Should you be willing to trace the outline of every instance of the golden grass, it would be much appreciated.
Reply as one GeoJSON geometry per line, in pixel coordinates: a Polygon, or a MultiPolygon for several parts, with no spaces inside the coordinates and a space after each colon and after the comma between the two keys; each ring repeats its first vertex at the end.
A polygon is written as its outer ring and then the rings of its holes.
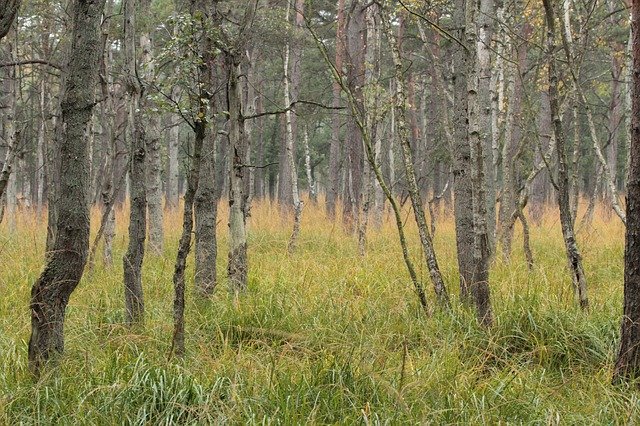
{"type": "MultiPolygon", "coordinates": [[[[172,326],[172,273],[182,220],[180,212],[165,215],[165,249],[162,256],[146,255],[144,270],[146,326],[130,330],[123,325],[122,257],[126,244],[126,211],[118,210],[113,268],[102,267],[98,253],[96,269],[86,274],[70,302],[67,318],[65,355],[49,373],[35,383],[26,370],[26,345],[29,335],[29,292],[42,267],[46,220],[26,212],[18,217],[15,231],[0,225],[0,423],[213,423],[372,423],[388,421],[392,423],[543,423],[627,423],[637,416],[638,392],[609,385],[622,304],[622,265],[624,230],[618,219],[599,206],[592,227],[578,232],[588,280],[591,312],[581,313],[573,299],[556,210],[546,211],[541,226],[532,226],[531,240],[536,264],[531,273],[524,262],[519,227],[510,263],[497,256],[491,269],[491,290],[497,322],[491,331],[478,328],[472,314],[456,303],[452,313],[436,312],[428,319],[420,309],[404,267],[393,222],[386,218],[380,230],[370,229],[366,256],[359,256],[355,237],[345,234],[339,221],[327,221],[322,207],[306,203],[298,251],[290,256],[286,251],[292,220],[282,219],[277,205],[262,201],[253,206],[249,223],[249,291],[235,302],[226,292],[227,209],[222,202],[219,213],[218,293],[210,300],[198,300],[192,289],[193,269],[188,269],[187,354],[185,360],[167,360],[172,326]]],[[[454,225],[450,215],[440,219],[434,243],[450,293],[457,295],[457,274],[454,225]]],[[[412,254],[433,305],[434,299],[410,212],[405,211],[412,254]]],[[[99,220],[97,210],[93,214],[93,234],[99,220]]]]}

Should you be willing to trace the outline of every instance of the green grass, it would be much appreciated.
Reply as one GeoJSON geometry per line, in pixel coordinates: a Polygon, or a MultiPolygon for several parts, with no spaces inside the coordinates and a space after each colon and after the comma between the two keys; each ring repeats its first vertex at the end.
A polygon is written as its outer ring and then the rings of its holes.
{"type": "MultiPolygon", "coordinates": [[[[179,213],[167,218],[165,255],[146,257],[144,269],[146,320],[144,328],[130,329],[123,325],[122,257],[126,224],[120,211],[113,268],[98,267],[86,275],[69,303],[66,325],[66,348],[63,357],[36,382],[27,371],[26,343],[29,335],[28,291],[42,268],[44,227],[29,215],[21,219],[15,232],[0,226],[0,424],[183,424],[226,423],[237,424],[364,423],[545,424],[638,423],[640,395],[633,385],[614,387],[609,383],[617,342],[622,303],[623,228],[614,217],[609,223],[597,218],[594,228],[578,234],[587,272],[592,310],[582,314],[574,302],[555,211],[548,214],[541,227],[531,228],[536,267],[528,272],[517,233],[511,262],[496,258],[490,275],[496,322],[490,331],[479,328],[472,313],[455,302],[452,313],[436,311],[428,318],[420,309],[405,270],[392,223],[370,233],[367,256],[359,257],[356,241],[307,206],[298,252],[290,256],[285,252],[291,224],[279,221],[276,208],[264,204],[254,207],[250,227],[250,289],[237,302],[226,293],[226,218],[220,217],[219,292],[210,300],[198,300],[194,293],[190,268],[187,307],[187,356],[182,360],[168,359],[172,326],[172,275],[180,223],[179,213]]],[[[453,220],[441,223],[435,238],[440,263],[451,293],[458,294],[453,220]]],[[[419,245],[414,230],[410,229],[413,258],[419,260],[419,245]]],[[[428,289],[432,307],[434,299],[424,264],[418,270],[428,289]]]]}

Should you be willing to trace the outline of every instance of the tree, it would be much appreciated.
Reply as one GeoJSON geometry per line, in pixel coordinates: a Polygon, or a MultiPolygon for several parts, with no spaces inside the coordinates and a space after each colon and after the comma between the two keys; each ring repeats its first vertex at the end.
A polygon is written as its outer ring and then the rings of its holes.
{"type": "Polygon", "coordinates": [[[141,102],[144,96],[144,87],[138,77],[136,55],[136,35],[135,12],[136,0],[125,0],[124,4],[125,38],[125,57],[126,83],[128,99],[128,112],[127,135],[130,146],[130,168],[129,173],[131,205],[130,210],[129,235],[128,247],[123,259],[125,298],[125,317],[127,324],[135,324],[143,321],[144,313],[144,303],[142,283],[142,266],[144,255],[147,221],[146,181],[146,137],[145,128],[142,118],[141,102]]]}
{"type": "Polygon", "coordinates": [[[74,0],[71,4],[71,15],[73,19],[67,76],[61,101],[63,142],[60,146],[60,171],[60,193],[58,199],[57,234],[53,251],[48,258],[42,274],[34,284],[31,293],[31,336],[29,342],[29,364],[32,371],[38,374],[46,361],[57,353],[62,353],[64,349],[64,317],[69,298],[81,279],[88,254],[90,224],[89,211],[89,166],[87,129],[95,102],[95,86],[98,76],[100,48],[100,20],[105,0],[74,0]]]}
{"type": "Polygon", "coordinates": [[[550,0],[543,0],[547,27],[548,83],[549,101],[553,132],[555,137],[558,166],[558,176],[557,180],[558,202],[563,237],[575,294],[579,301],[580,307],[584,310],[588,310],[587,282],[575,236],[573,219],[571,213],[569,191],[570,193],[569,183],[568,162],[566,154],[565,137],[559,111],[558,76],[555,56],[556,50],[555,14],[554,7],[550,0]]]}
{"type": "Polygon", "coordinates": [[[632,19],[632,42],[633,68],[637,72],[633,72],[632,93],[632,105],[630,163],[627,186],[627,196],[626,213],[627,223],[625,237],[624,270],[624,305],[621,332],[621,339],[620,348],[614,369],[614,382],[624,381],[634,379],[640,376],[640,75],[636,70],[640,69],[640,0],[633,0],[631,13],[632,19]]]}
{"type": "Polygon", "coordinates": [[[0,0],[0,40],[6,36],[10,30],[13,23],[18,13],[19,7],[20,9],[21,0],[0,0]]]}

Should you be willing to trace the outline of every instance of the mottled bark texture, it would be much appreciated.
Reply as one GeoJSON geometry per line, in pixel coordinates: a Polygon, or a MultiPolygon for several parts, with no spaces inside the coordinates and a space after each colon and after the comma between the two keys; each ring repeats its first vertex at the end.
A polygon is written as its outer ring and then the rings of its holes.
{"type": "MultiPolygon", "coordinates": [[[[215,161],[216,135],[212,128],[211,111],[215,110],[215,97],[209,94],[210,88],[217,86],[213,76],[215,60],[212,35],[205,31],[199,48],[202,61],[200,66],[201,86],[205,89],[198,95],[202,103],[205,98],[208,102],[202,105],[203,112],[210,115],[204,122],[205,127],[204,140],[200,142],[202,149],[198,186],[194,201],[195,233],[195,288],[202,295],[211,295],[215,289],[216,283],[217,240],[216,235],[217,209],[217,199],[215,189],[215,161]]],[[[197,1],[192,15],[203,20],[199,25],[203,28],[207,28],[207,20],[214,20],[214,25],[219,25],[219,17],[216,13],[216,2],[197,1]]]]}
{"type": "Polygon", "coordinates": [[[190,12],[193,19],[197,21],[202,33],[202,43],[198,48],[201,59],[199,73],[204,80],[198,83],[199,90],[197,98],[197,114],[192,126],[195,138],[189,173],[187,179],[187,188],[184,199],[183,226],[173,275],[174,293],[174,328],[171,351],[178,356],[183,356],[185,352],[185,274],[187,259],[191,248],[192,232],[194,228],[194,207],[200,210],[201,217],[196,220],[196,239],[200,238],[200,253],[196,252],[196,289],[205,294],[212,292],[215,285],[215,258],[217,251],[211,252],[203,250],[210,250],[210,232],[214,233],[213,243],[215,248],[215,216],[212,225],[209,213],[202,216],[203,210],[211,207],[212,197],[215,206],[215,198],[213,194],[212,182],[207,182],[203,191],[199,191],[203,162],[208,169],[204,171],[205,178],[212,179],[213,169],[214,135],[207,136],[209,122],[208,105],[211,97],[207,83],[211,83],[211,67],[213,63],[212,42],[210,34],[206,33],[207,21],[212,20],[218,23],[217,1],[212,1],[207,7],[204,1],[193,1],[190,6],[190,12]],[[212,254],[214,258],[213,265],[206,265],[206,272],[197,269],[202,266],[202,262],[210,260],[212,254]],[[212,156],[202,162],[205,155],[212,156]],[[199,194],[200,200],[195,199],[199,194]]]}
{"type": "Polygon", "coordinates": [[[10,30],[12,25],[14,21],[17,16],[19,8],[20,8],[21,0],[0,0],[0,40],[6,36],[10,30]]]}
{"type": "MultiPolygon", "coordinates": [[[[467,106],[468,138],[470,148],[473,220],[473,269],[472,280],[469,287],[475,305],[478,322],[484,326],[490,326],[493,322],[489,284],[489,266],[491,254],[486,219],[486,184],[484,172],[485,159],[483,153],[484,141],[481,135],[481,121],[480,108],[481,104],[490,104],[489,90],[479,90],[478,65],[482,56],[476,27],[479,12],[477,3],[470,1],[466,3],[465,18],[466,46],[473,46],[475,52],[470,55],[474,60],[469,60],[467,72],[467,106]],[[485,95],[486,99],[479,98],[480,94],[485,95]]],[[[482,3],[491,0],[481,0],[482,3]]]]}
{"type": "MultiPolygon", "coordinates": [[[[2,169],[0,172],[0,201],[5,194],[7,211],[3,212],[3,216],[8,216],[9,221],[14,221],[16,215],[10,210],[15,208],[15,177],[12,171],[16,155],[16,102],[17,96],[16,71],[16,67],[7,67],[1,72],[4,74],[0,88],[0,105],[4,106],[4,114],[3,121],[2,136],[6,142],[6,147],[5,156],[2,169]]],[[[15,58],[16,42],[10,38],[6,48],[6,56],[11,59],[15,58]]]]}
{"type": "Polygon", "coordinates": [[[130,200],[130,209],[128,234],[129,238],[127,250],[123,258],[125,306],[125,321],[130,325],[143,322],[144,317],[144,302],[142,282],[142,265],[144,257],[146,233],[146,186],[145,182],[146,144],[145,128],[142,121],[141,102],[144,95],[144,88],[138,79],[136,55],[136,38],[135,10],[136,0],[124,0],[125,83],[127,91],[129,112],[127,127],[127,137],[130,148],[129,190],[130,200]]]}
{"type": "Polygon", "coordinates": [[[64,173],[60,173],[59,213],[57,217],[58,233],[54,246],[41,275],[32,287],[31,298],[31,334],[28,353],[29,365],[32,371],[38,374],[46,361],[64,349],[64,323],[65,311],[70,296],[81,279],[88,253],[90,222],[89,216],[88,193],[90,184],[86,130],[91,117],[95,99],[95,86],[98,75],[100,47],[100,20],[105,0],[76,0],[71,2],[71,13],[73,23],[67,76],[61,104],[62,135],[64,142],[60,147],[60,166],[64,173]]]}
{"type": "Polygon", "coordinates": [[[183,225],[181,237],[179,241],[178,249],[173,277],[174,291],[174,330],[172,340],[172,348],[171,353],[175,353],[178,356],[183,356],[185,352],[184,333],[185,327],[184,320],[185,298],[185,273],[187,258],[190,252],[193,227],[194,223],[193,218],[193,209],[195,196],[198,188],[203,144],[205,137],[206,122],[199,121],[194,124],[195,139],[194,146],[189,173],[187,179],[187,188],[184,199],[183,225]]]}
{"type": "MultiPolygon", "coordinates": [[[[470,170],[471,162],[471,155],[468,137],[467,114],[467,84],[468,54],[464,47],[455,44],[453,57],[454,69],[453,79],[454,99],[453,124],[454,130],[453,162],[454,190],[454,208],[456,235],[457,256],[460,279],[460,293],[462,301],[467,302],[471,301],[469,287],[473,278],[473,247],[474,241],[473,222],[472,187],[470,170]]],[[[464,40],[465,10],[466,0],[456,0],[453,16],[456,27],[461,29],[456,33],[459,40],[464,40]]]]}
{"type": "Polygon", "coordinates": [[[627,221],[625,238],[624,271],[624,306],[621,330],[621,340],[620,349],[614,370],[614,382],[633,379],[640,377],[640,0],[632,0],[632,48],[633,62],[631,132],[630,161],[627,185],[627,201],[626,205],[627,221]]]}
{"type": "MultiPolygon", "coordinates": [[[[285,159],[288,163],[289,179],[294,216],[294,221],[293,228],[288,245],[288,252],[291,253],[295,250],[300,232],[301,224],[301,217],[303,206],[300,196],[298,186],[297,168],[295,158],[295,142],[294,138],[297,134],[297,122],[295,113],[288,109],[285,113],[285,150],[286,154],[285,159]]],[[[291,104],[292,98],[295,102],[299,93],[301,49],[300,43],[294,40],[292,47],[289,41],[285,44],[283,72],[284,70],[284,104],[287,106],[291,104]]],[[[297,28],[301,27],[303,18],[302,16],[304,4],[302,0],[296,0],[295,22],[297,28]]],[[[291,3],[288,3],[287,12],[287,22],[289,19],[291,3]]]]}
{"type": "Polygon", "coordinates": [[[249,40],[251,28],[256,10],[257,2],[252,1],[247,3],[237,37],[233,46],[224,52],[225,66],[228,72],[226,89],[228,118],[228,133],[230,157],[229,171],[229,247],[227,271],[228,275],[230,292],[235,295],[245,291],[247,287],[248,262],[247,255],[247,236],[246,221],[248,208],[244,182],[247,169],[244,163],[249,146],[245,131],[245,127],[242,104],[242,88],[240,81],[241,68],[244,57],[243,53],[249,40]]]}
{"type": "Polygon", "coordinates": [[[588,310],[587,282],[575,236],[573,219],[571,215],[570,200],[569,176],[566,150],[565,135],[563,131],[559,110],[558,78],[555,57],[556,49],[555,12],[551,0],[543,0],[548,33],[547,38],[548,71],[550,112],[553,130],[556,142],[556,148],[558,167],[557,185],[558,189],[558,200],[561,226],[573,285],[576,296],[579,301],[580,307],[584,310],[588,310]]]}
{"type": "Polygon", "coordinates": [[[246,218],[243,211],[243,203],[244,195],[243,178],[245,170],[243,163],[247,146],[244,130],[241,101],[242,97],[239,79],[240,58],[235,55],[226,54],[226,66],[228,70],[227,97],[229,116],[229,141],[231,156],[229,172],[230,185],[229,192],[229,244],[228,265],[229,291],[235,294],[245,291],[247,286],[247,247],[246,218]]]}

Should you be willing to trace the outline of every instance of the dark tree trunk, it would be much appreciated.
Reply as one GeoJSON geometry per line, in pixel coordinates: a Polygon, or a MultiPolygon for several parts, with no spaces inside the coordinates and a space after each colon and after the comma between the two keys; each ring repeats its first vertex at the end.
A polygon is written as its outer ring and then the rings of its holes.
{"type": "Polygon", "coordinates": [[[632,0],[632,39],[633,65],[631,131],[630,164],[627,187],[625,250],[624,261],[624,307],[621,330],[621,342],[620,349],[614,370],[614,381],[628,380],[637,378],[640,374],[640,72],[640,7],[640,0],[632,0]]]}
{"type": "Polygon", "coordinates": [[[146,233],[146,172],[146,138],[144,126],[142,122],[141,103],[144,94],[143,89],[137,76],[135,52],[136,29],[135,22],[135,0],[125,0],[124,4],[125,32],[125,56],[126,82],[128,95],[129,111],[127,131],[130,147],[130,168],[129,172],[130,194],[130,213],[128,249],[123,258],[125,305],[125,317],[127,324],[135,324],[143,321],[144,315],[144,303],[141,272],[144,257],[146,233]]]}
{"type": "MultiPolygon", "coordinates": [[[[472,188],[470,168],[471,164],[471,155],[468,137],[467,114],[467,86],[466,71],[468,67],[468,55],[464,48],[456,45],[453,57],[455,73],[453,77],[454,97],[454,108],[453,119],[455,143],[453,147],[453,169],[454,208],[457,252],[460,281],[460,289],[461,299],[466,302],[470,301],[469,285],[472,283],[474,266],[473,253],[474,242],[473,221],[472,188]]],[[[465,16],[465,0],[457,0],[453,18],[459,28],[464,28],[465,16]]],[[[465,40],[463,29],[458,34],[459,40],[465,40]]]]}
{"type": "Polygon", "coordinates": [[[28,351],[30,368],[37,374],[43,365],[50,357],[64,350],[64,322],[65,310],[70,296],[81,279],[88,254],[90,223],[88,202],[90,185],[87,126],[91,118],[94,101],[95,85],[98,77],[100,46],[100,20],[105,0],[77,0],[72,2],[73,30],[67,77],[61,102],[63,137],[64,143],[60,145],[60,174],[57,224],[58,234],[43,272],[31,289],[31,322],[32,328],[28,351]]]}

